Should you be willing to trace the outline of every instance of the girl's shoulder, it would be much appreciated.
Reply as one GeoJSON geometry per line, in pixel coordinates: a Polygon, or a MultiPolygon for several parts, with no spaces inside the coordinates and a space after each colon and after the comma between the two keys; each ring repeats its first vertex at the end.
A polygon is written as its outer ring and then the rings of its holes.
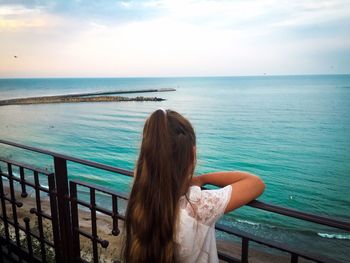
{"type": "Polygon", "coordinates": [[[188,201],[193,202],[198,202],[200,200],[201,196],[202,189],[198,186],[190,186],[188,190],[186,195],[188,199],[188,201]]]}
{"type": "Polygon", "coordinates": [[[230,185],[223,188],[212,190],[203,190],[197,186],[191,186],[188,191],[186,195],[180,201],[180,208],[185,209],[189,216],[190,216],[202,223],[206,225],[211,225],[223,215],[226,207],[231,195],[232,188],[230,185]]]}

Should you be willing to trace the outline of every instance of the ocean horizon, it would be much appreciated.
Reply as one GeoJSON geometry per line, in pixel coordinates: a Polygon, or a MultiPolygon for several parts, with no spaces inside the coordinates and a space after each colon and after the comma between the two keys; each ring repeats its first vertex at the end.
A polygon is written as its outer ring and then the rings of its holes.
{"type": "MultiPolygon", "coordinates": [[[[165,101],[71,103],[0,106],[1,139],[41,148],[125,169],[132,170],[136,162],[144,122],[149,114],[160,107],[177,111],[189,119],[195,128],[197,139],[197,165],[195,174],[226,170],[245,170],[259,175],[266,183],[265,193],[258,199],[265,202],[316,214],[350,221],[350,75],[340,74],[336,75],[277,75],[218,77],[191,77],[75,78],[0,78],[0,100],[24,97],[59,95],[100,91],[174,88],[175,92],[125,94],[129,97],[144,96],[165,98],[165,101]]],[[[284,242],[296,248],[304,249],[306,244],[309,251],[334,258],[344,262],[350,258],[350,232],[343,231],[272,214],[247,207],[243,207],[223,217],[222,223],[280,242],[284,242]]],[[[131,179],[69,163],[69,178],[85,181],[127,193],[130,189],[131,179]]],[[[52,170],[51,159],[0,144],[0,156],[52,170]]],[[[98,200],[104,202],[103,197],[98,200]]]]}

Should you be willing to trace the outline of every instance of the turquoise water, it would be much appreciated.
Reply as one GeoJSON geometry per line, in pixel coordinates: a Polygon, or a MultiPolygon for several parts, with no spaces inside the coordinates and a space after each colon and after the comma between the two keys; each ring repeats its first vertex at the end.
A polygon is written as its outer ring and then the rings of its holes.
{"type": "MultiPolygon", "coordinates": [[[[94,91],[158,88],[176,88],[176,92],[145,94],[165,98],[163,102],[119,102],[0,106],[0,138],[52,150],[58,152],[131,170],[136,161],[144,120],[151,112],[160,107],[174,109],[189,118],[194,125],[198,138],[197,145],[198,153],[197,174],[214,171],[235,169],[251,171],[262,177],[268,188],[259,200],[308,212],[350,220],[350,75],[330,76],[272,76],[250,77],[181,78],[74,79],[0,79],[0,99],[94,91]]],[[[260,235],[298,247],[334,257],[345,262],[350,258],[350,233],[299,221],[248,208],[242,208],[224,217],[223,222],[260,235]]],[[[70,177],[96,183],[128,193],[131,179],[70,164],[70,177]]],[[[49,159],[0,145],[0,155],[28,162],[34,162],[40,167],[53,168],[49,159]]]]}

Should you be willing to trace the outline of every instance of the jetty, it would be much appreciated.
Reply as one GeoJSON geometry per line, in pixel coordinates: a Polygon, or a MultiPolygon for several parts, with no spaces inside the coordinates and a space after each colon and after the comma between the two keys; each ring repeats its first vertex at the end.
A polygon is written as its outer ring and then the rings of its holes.
{"type": "Polygon", "coordinates": [[[154,89],[132,90],[103,91],[98,92],[80,93],[60,95],[31,97],[10,99],[4,100],[0,100],[0,106],[15,105],[39,104],[60,103],[66,103],[89,102],[111,102],[134,101],[164,101],[164,98],[154,97],[149,97],[139,96],[135,97],[115,96],[111,96],[109,95],[131,94],[140,93],[144,93],[165,92],[176,91],[176,89],[168,88],[164,88],[162,89],[154,89]]]}

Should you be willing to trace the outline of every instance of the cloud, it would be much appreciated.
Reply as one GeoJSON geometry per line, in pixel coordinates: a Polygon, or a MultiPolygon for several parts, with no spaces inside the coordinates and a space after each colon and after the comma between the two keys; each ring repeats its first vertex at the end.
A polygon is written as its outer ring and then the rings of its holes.
{"type": "Polygon", "coordinates": [[[29,8],[22,5],[16,4],[10,5],[0,5],[0,31],[12,30],[27,29],[38,28],[47,26],[48,22],[49,15],[43,13],[38,7],[29,8]]]}
{"type": "Polygon", "coordinates": [[[188,75],[233,75],[260,74],[264,72],[279,74],[328,72],[330,64],[337,66],[337,72],[350,72],[350,62],[341,59],[350,55],[350,38],[348,32],[350,25],[350,5],[347,1],[339,0],[329,1],[243,0],[232,1],[226,0],[169,0],[121,1],[103,0],[99,1],[57,0],[38,1],[30,0],[20,0],[6,1],[0,0],[0,75],[13,74],[22,74],[64,76],[125,76],[188,75]],[[21,60],[13,61],[13,53],[20,54],[21,60]]]}
{"type": "Polygon", "coordinates": [[[42,26],[50,26],[50,30],[55,26],[62,29],[62,25],[69,23],[72,25],[72,29],[79,29],[83,30],[91,24],[95,24],[109,26],[119,26],[126,23],[131,23],[135,21],[143,21],[157,17],[157,9],[145,5],[130,1],[119,1],[103,0],[99,1],[89,0],[84,1],[76,0],[71,0],[67,1],[61,0],[6,0],[0,0],[0,17],[2,29],[27,28],[42,26]],[[37,23],[38,20],[47,22],[37,23]]]}
{"type": "Polygon", "coordinates": [[[0,16],[11,18],[30,13],[38,13],[57,16],[74,19],[83,19],[88,22],[96,22],[109,25],[139,21],[147,21],[160,18],[161,17],[186,23],[216,28],[227,28],[232,30],[236,30],[254,28],[262,26],[275,28],[276,27],[289,27],[313,25],[346,19],[349,20],[350,12],[350,5],[348,1],[344,0],[332,0],[306,1],[298,0],[294,1],[278,0],[262,0],[258,1],[248,0],[240,0],[236,1],[226,0],[155,0],[134,1],[88,0],[83,1],[77,0],[71,0],[67,1],[61,0],[0,0],[0,16]]]}

